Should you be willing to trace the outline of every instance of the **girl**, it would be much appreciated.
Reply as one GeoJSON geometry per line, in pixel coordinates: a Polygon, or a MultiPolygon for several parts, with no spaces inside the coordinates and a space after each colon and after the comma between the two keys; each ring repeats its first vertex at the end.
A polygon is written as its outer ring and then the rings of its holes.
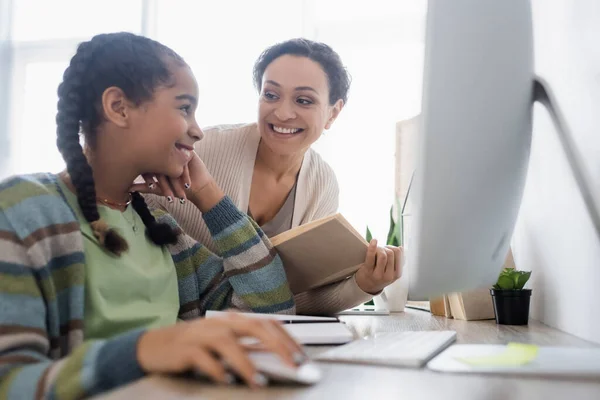
{"type": "Polygon", "coordinates": [[[259,312],[294,312],[294,304],[280,260],[262,231],[225,196],[192,148],[203,135],[194,117],[197,101],[197,84],[188,66],[175,52],[153,40],[127,33],[99,35],[79,46],[58,88],[57,144],[68,167],[64,173],[17,176],[0,183],[0,396],[78,398],[109,390],[151,373],[199,370],[221,383],[231,380],[219,360],[223,360],[251,386],[265,384],[265,378],[257,373],[237,339],[241,336],[254,336],[292,365],[303,357],[299,346],[276,324],[239,317],[189,321],[204,314],[207,309],[221,309],[232,306],[259,312]],[[201,211],[216,246],[216,255],[184,234],[168,214],[148,208],[141,194],[128,192],[134,179],[145,172],[162,176],[154,191],[175,193],[182,204],[187,200],[201,211]],[[80,131],[85,139],[85,150],[80,144],[80,131]]]}

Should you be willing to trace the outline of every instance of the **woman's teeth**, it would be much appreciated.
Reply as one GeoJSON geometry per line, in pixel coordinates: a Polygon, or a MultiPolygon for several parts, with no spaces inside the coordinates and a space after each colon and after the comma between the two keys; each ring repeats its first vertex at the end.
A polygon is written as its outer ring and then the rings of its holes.
{"type": "Polygon", "coordinates": [[[177,150],[181,152],[186,158],[190,159],[192,155],[191,150],[178,145],[176,145],[177,150]]]}
{"type": "Polygon", "coordinates": [[[187,149],[180,148],[180,152],[181,150],[185,156],[185,157],[190,158],[191,156],[191,151],[187,149]]]}
{"type": "Polygon", "coordinates": [[[295,128],[288,128],[278,127],[273,125],[273,130],[278,133],[285,134],[294,134],[300,131],[301,131],[301,129],[295,128]]]}

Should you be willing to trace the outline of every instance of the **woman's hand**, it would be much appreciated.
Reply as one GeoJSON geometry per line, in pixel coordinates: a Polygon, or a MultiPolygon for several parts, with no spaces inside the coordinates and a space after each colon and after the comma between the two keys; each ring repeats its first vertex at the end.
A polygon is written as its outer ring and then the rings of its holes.
{"type": "Polygon", "coordinates": [[[402,256],[403,252],[401,247],[387,246],[383,248],[377,246],[377,240],[373,239],[369,244],[365,261],[360,267],[355,275],[356,281],[361,290],[370,294],[376,294],[384,288],[401,277],[402,273],[402,256]]]}
{"type": "Polygon", "coordinates": [[[202,373],[219,383],[231,383],[232,377],[226,370],[224,364],[245,381],[251,388],[266,384],[265,377],[258,372],[250,360],[246,349],[240,341],[242,337],[257,338],[262,344],[264,349],[278,354],[284,362],[294,367],[306,359],[301,347],[289,335],[278,321],[251,318],[233,314],[229,316],[207,319],[203,318],[188,322],[181,322],[173,326],[148,331],[140,337],[137,347],[137,359],[142,369],[147,373],[178,373],[191,370],[202,373]]]}
{"type": "Polygon", "coordinates": [[[166,197],[170,203],[177,200],[183,205],[188,199],[198,207],[202,212],[206,212],[220,201],[224,196],[223,192],[217,185],[204,163],[195,152],[192,152],[192,157],[190,161],[184,168],[182,175],[176,178],[168,177],[164,175],[148,174],[143,174],[142,176],[146,183],[133,184],[129,191],[136,191],[142,193],[150,193],[166,197]]]}

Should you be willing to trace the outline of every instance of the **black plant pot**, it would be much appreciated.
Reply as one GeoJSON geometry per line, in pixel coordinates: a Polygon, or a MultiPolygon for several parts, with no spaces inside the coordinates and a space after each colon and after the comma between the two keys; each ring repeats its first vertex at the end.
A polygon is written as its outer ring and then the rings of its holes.
{"type": "Polygon", "coordinates": [[[502,289],[489,289],[492,297],[495,315],[497,324],[512,325],[527,325],[529,317],[530,299],[532,291],[531,289],[514,290],[502,289]]]}

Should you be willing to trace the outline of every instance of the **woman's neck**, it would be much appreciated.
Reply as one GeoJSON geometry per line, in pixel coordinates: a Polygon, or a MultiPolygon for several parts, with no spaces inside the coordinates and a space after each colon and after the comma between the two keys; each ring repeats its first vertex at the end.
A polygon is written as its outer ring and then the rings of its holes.
{"type": "Polygon", "coordinates": [[[261,140],[258,147],[256,162],[257,165],[270,171],[275,177],[276,181],[292,176],[296,176],[300,170],[306,150],[300,152],[287,155],[282,155],[272,152],[265,143],[261,140]]]}

